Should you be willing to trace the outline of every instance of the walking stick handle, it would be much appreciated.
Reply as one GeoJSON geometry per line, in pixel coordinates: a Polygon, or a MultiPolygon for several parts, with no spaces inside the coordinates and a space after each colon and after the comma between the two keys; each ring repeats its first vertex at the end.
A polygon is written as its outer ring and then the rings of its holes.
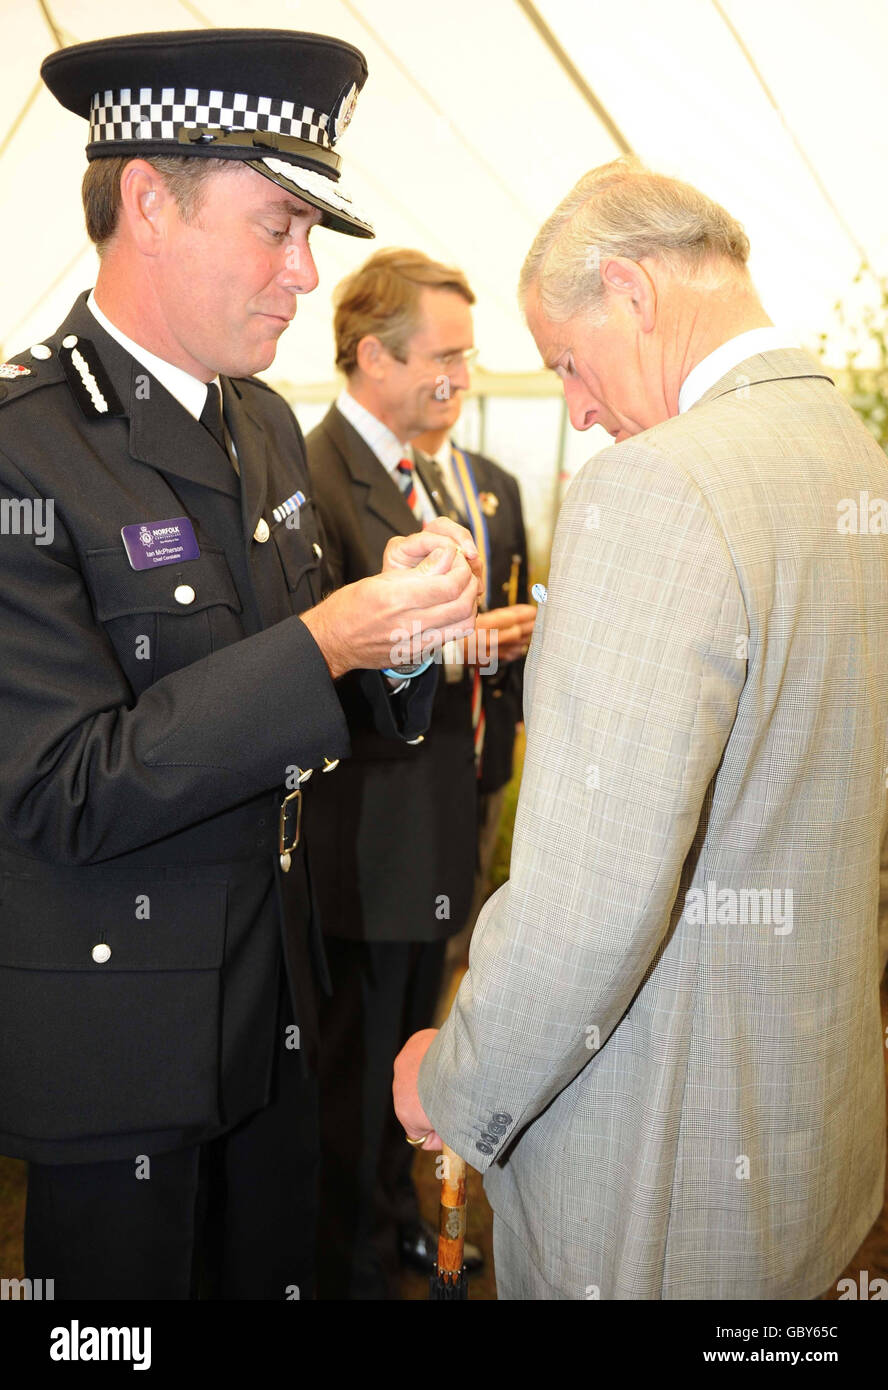
{"type": "Polygon", "coordinates": [[[443,1168],[439,1228],[438,1255],[438,1271],[456,1274],[462,1269],[466,1224],[466,1162],[444,1143],[443,1150],[443,1168]]]}

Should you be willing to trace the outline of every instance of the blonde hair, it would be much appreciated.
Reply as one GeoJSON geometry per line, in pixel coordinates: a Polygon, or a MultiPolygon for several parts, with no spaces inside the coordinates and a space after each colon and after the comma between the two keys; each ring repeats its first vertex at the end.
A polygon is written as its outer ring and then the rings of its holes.
{"type": "Polygon", "coordinates": [[[475,297],[463,272],[435,261],[420,251],[402,248],[383,248],[374,253],[359,269],[340,282],[334,294],[334,332],[336,348],[336,364],[348,377],[356,370],[358,344],[367,335],[376,336],[392,356],[403,362],[407,344],[420,323],[420,296],[424,288],[444,289],[460,294],[469,305],[474,304],[475,297]]]}
{"type": "Polygon", "coordinates": [[[523,307],[531,286],[536,285],[542,310],[550,322],[563,322],[582,312],[603,322],[605,291],[598,270],[602,258],[619,255],[637,262],[648,256],[661,261],[680,281],[714,289],[738,273],[748,279],[749,242],[741,225],[714,201],[689,184],[650,171],[635,157],[625,156],[587,172],[541,227],[525,260],[519,282],[519,299],[523,307]]]}

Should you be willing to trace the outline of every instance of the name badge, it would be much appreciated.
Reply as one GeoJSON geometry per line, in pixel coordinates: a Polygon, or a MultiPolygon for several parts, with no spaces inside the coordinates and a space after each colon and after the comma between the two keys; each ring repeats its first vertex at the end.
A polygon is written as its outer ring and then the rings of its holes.
{"type": "Polygon", "coordinates": [[[121,534],[131,568],[139,570],[196,559],[200,554],[192,522],[187,516],[150,523],[135,523],[121,528],[121,534]]]}

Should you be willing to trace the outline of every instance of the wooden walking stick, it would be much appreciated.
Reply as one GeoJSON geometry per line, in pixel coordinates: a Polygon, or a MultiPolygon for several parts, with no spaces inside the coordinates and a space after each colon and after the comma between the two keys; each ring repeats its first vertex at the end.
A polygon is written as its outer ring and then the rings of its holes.
{"type": "Polygon", "coordinates": [[[430,1301],[468,1300],[468,1279],[463,1263],[466,1226],[466,1162],[445,1144],[443,1148],[443,1171],[439,1223],[438,1253],[435,1273],[430,1276],[430,1301]]]}

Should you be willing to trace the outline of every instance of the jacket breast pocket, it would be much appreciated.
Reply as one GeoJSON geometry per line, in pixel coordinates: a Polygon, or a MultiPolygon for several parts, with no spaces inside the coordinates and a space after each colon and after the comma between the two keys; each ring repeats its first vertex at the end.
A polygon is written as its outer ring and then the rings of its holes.
{"type": "Polygon", "coordinates": [[[311,500],[307,499],[300,510],[274,525],[271,532],[288,588],[294,613],[299,613],[319,602],[322,596],[323,574],[322,566],[323,552],[311,500]]]}
{"type": "Polygon", "coordinates": [[[42,877],[3,873],[0,883],[0,1131],[34,1139],[61,1140],[169,1129],[205,1128],[219,1122],[220,985],[226,926],[226,883],[167,878],[151,882],[142,871],[130,870],[83,881],[83,871],[53,871],[42,877]]]}
{"type": "Polygon", "coordinates": [[[242,608],[223,550],[204,547],[196,560],[135,571],[119,547],[88,551],[87,572],[97,618],[105,628],[135,693],[139,693],[164,675],[188,665],[244,636],[239,616],[242,608]]]}

